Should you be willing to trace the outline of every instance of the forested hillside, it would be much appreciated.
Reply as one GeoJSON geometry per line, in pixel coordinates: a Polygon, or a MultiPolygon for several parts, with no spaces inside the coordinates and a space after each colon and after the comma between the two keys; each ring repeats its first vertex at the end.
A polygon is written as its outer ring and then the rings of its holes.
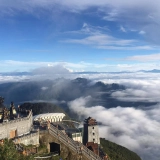
{"type": "Polygon", "coordinates": [[[131,151],[124,147],[117,144],[104,139],[105,138],[101,138],[100,141],[102,148],[103,146],[103,151],[107,153],[111,160],[141,160],[141,158],[135,153],[131,151]]]}

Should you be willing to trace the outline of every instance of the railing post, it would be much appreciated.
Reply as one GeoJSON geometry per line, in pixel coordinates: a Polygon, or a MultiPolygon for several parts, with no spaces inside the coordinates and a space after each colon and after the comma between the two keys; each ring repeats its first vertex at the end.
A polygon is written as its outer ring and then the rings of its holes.
{"type": "Polygon", "coordinates": [[[57,129],[57,128],[52,125],[51,126],[49,129],[49,133],[54,136],[62,142],[66,144],[66,146],[67,144],[69,148],[73,150],[73,145],[78,154],[82,156],[83,155],[87,157],[92,160],[103,160],[100,157],[93,152],[91,151],[85,146],[83,144],[74,142],[73,140],[68,137],[66,137],[66,135],[62,132],[57,129]]]}

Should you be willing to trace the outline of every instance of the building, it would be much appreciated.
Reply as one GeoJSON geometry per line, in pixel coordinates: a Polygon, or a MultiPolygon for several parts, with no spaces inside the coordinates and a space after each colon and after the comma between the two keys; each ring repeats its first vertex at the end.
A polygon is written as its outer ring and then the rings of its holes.
{"type": "Polygon", "coordinates": [[[43,114],[35,115],[33,118],[34,122],[49,122],[47,121],[54,122],[61,122],[65,116],[65,114],[63,113],[47,113],[43,114]]]}
{"type": "Polygon", "coordinates": [[[30,132],[31,130],[32,124],[33,126],[32,115],[32,111],[30,111],[27,117],[14,119],[15,120],[11,120],[0,123],[0,139],[9,138],[14,138],[20,136],[21,136],[30,132]]]}
{"type": "Polygon", "coordinates": [[[66,130],[66,134],[75,141],[82,143],[82,131],[76,128],[71,128],[73,129],[68,129],[66,130]]]}
{"type": "Polygon", "coordinates": [[[26,113],[24,116],[23,114],[19,117],[16,112],[16,109],[13,102],[11,102],[11,105],[9,110],[3,105],[4,99],[5,98],[0,97],[0,141],[6,138],[8,139],[12,139],[16,144],[18,143],[22,143],[26,145],[28,145],[30,144],[38,146],[39,144],[39,132],[35,131],[32,131],[33,121],[32,111],[30,110],[26,111],[26,113]]]}
{"type": "Polygon", "coordinates": [[[100,145],[99,133],[97,121],[91,117],[90,117],[86,119],[85,119],[84,123],[83,138],[83,144],[87,146],[88,148],[94,152],[99,155],[99,143],[100,145]]]}

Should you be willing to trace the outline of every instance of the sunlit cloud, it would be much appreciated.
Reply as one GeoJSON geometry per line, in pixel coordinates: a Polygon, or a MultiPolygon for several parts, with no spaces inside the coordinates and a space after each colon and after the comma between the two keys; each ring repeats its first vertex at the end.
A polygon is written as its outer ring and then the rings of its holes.
{"type": "Polygon", "coordinates": [[[139,61],[143,62],[150,61],[159,61],[160,59],[160,53],[156,53],[158,54],[154,54],[142,55],[137,55],[125,58],[127,59],[125,60],[139,61]]]}
{"type": "MultiPolygon", "coordinates": [[[[32,61],[28,62],[22,61],[14,61],[12,60],[0,61],[0,72],[23,72],[25,71],[30,72],[38,68],[45,68],[49,70],[53,67],[57,66],[61,66],[66,69],[70,72],[80,72],[84,71],[105,72],[115,72],[126,71],[133,72],[142,70],[146,70],[146,71],[155,69],[160,70],[160,65],[158,61],[153,63],[145,62],[147,63],[132,63],[134,64],[125,63],[124,59],[123,58],[124,63],[122,63],[121,59],[116,59],[115,57],[115,59],[117,62],[117,64],[97,63],[92,63],[81,61],[77,63],[69,62],[55,62],[47,61],[45,62],[41,61],[37,62],[32,61]],[[121,63],[118,63],[119,60],[121,63]]],[[[127,57],[126,59],[130,60],[131,61],[137,60],[141,61],[158,60],[159,53],[155,57],[149,56],[144,56],[127,57]]],[[[112,61],[114,60],[113,58],[112,61]]]]}
{"type": "MultiPolygon", "coordinates": [[[[95,27],[91,26],[86,23],[84,23],[82,28],[81,30],[69,32],[69,33],[76,34],[80,34],[84,35],[84,38],[77,38],[79,39],[72,38],[61,41],[60,42],[70,43],[77,44],[89,45],[95,48],[103,49],[127,50],[149,50],[154,49],[154,47],[147,45],[139,45],[140,42],[134,39],[122,39],[114,37],[108,34],[106,31],[104,33],[104,28],[106,28],[107,27],[102,28],[98,27],[99,26],[95,27]]],[[[122,26],[121,25],[120,29],[122,32],[126,32],[126,29],[122,26]]]]}
{"type": "Polygon", "coordinates": [[[146,34],[146,32],[142,30],[138,33],[142,35],[146,34]]]}

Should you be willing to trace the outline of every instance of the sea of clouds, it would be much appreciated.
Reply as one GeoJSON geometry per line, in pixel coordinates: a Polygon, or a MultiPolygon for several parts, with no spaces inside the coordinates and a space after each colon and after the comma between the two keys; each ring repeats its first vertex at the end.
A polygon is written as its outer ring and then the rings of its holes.
{"type": "Polygon", "coordinates": [[[80,115],[80,116],[87,117],[91,116],[96,119],[103,124],[99,126],[100,137],[102,137],[126,147],[134,151],[139,155],[140,155],[143,160],[147,160],[151,159],[158,160],[160,156],[159,150],[160,148],[160,136],[159,132],[160,128],[160,120],[159,116],[160,108],[160,104],[158,104],[154,106],[149,106],[153,109],[146,110],[136,109],[132,107],[134,106],[125,108],[118,106],[114,108],[107,109],[102,106],[99,106],[87,107],[87,102],[92,98],[90,97],[81,97],[69,103],[70,109],[74,112],[80,115]]]}
{"type": "Polygon", "coordinates": [[[80,119],[86,118],[90,116],[96,119],[101,124],[99,127],[100,137],[103,137],[109,140],[126,147],[131,150],[136,152],[143,160],[159,160],[160,154],[159,149],[160,151],[160,115],[159,117],[160,109],[160,73],[146,73],[142,72],[128,73],[108,73],[86,74],[75,74],[67,72],[59,73],[52,74],[48,73],[44,75],[45,72],[43,70],[43,75],[40,74],[40,70],[38,70],[38,73],[30,75],[13,76],[5,75],[0,75],[0,83],[12,81],[29,81],[43,79],[48,78],[46,79],[66,78],[73,79],[77,77],[87,78],[94,82],[101,81],[107,84],[116,83],[126,86],[126,90],[113,91],[111,96],[116,99],[121,101],[138,102],[155,102],[156,105],[144,106],[139,107],[134,105],[126,107],[120,106],[113,108],[105,108],[102,106],[94,106],[90,107],[88,103],[94,99],[90,96],[85,97],[82,94],[82,96],[68,103],[69,108],[75,113],[79,115],[80,119]]]}
{"type": "MultiPolygon", "coordinates": [[[[81,97],[70,102],[68,104],[71,110],[76,113],[82,117],[86,117],[91,116],[99,121],[102,125],[99,126],[100,136],[126,147],[134,151],[144,160],[148,160],[152,159],[155,160],[159,160],[160,154],[159,149],[160,151],[160,133],[159,135],[160,127],[160,115],[159,117],[160,109],[160,78],[159,74],[151,73],[144,73],[132,73],[112,74],[108,74],[90,75],[89,77],[95,81],[102,81],[105,83],[117,83],[122,84],[126,86],[126,90],[112,92],[112,97],[122,101],[139,102],[155,102],[158,104],[151,106],[142,106],[137,109],[136,110],[137,106],[132,105],[125,108],[122,106],[118,106],[114,108],[107,109],[102,106],[96,106],[88,107],[87,105],[89,101],[92,101],[92,97],[88,96],[89,97],[81,97]]],[[[83,75],[84,77],[88,75],[83,75]]]]}

